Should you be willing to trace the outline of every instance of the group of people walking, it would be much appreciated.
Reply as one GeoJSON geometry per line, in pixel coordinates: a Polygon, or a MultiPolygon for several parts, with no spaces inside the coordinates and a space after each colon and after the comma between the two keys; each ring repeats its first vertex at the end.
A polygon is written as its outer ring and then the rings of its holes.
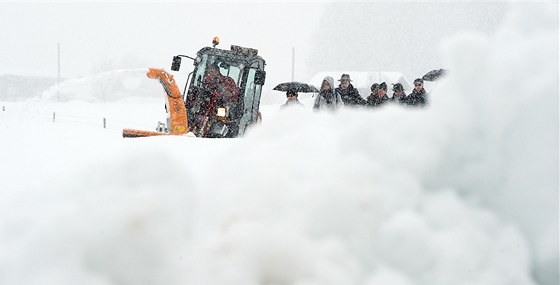
{"type": "MultiPolygon", "coordinates": [[[[420,78],[414,79],[414,88],[410,94],[406,95],[403,85],[399,83],[392,84],[393,95],[390,98],[387,94],[388,87],[386,82],[378,83],[373,83],[371,87],[371,94],[365,99],[360,95],[358,90],[351,84],[352,80],[348,74],[342,74],[338,87],[335,87],[334,80],[331,76],[327,76],[323,79],[319,93],[314,103],[313,109],[320,110],[324,109],[329,110],[334,110],[342,106],[357,106],[375,108],[379,107],[390,102],[406,105],[415,106],[424,106],[427,102],[426,93],[423,80],[420,78]]],[[[288,100],[282,107],[294,104],[301,104],[297,99],[297,92],[287,92],[288,100]]]]}
{"type": "Polygon", "coordinates": [[[371,94],[367,97],[366,106],[374,107],[378,107],[388,102],[392,102],[400,104],[410,105],[415,106],[424,106],[426,103],[426,92],[423,85],[423,81],[421,78],[417,78],[414,82],[414,88],[410,94],[406,95],[403,85],[400,83],[394,83],[392,88],[393,94],[390,99],[387,95],[387,85],[384,81],[380,84],[374,83],[371,87],[371,94]]]}

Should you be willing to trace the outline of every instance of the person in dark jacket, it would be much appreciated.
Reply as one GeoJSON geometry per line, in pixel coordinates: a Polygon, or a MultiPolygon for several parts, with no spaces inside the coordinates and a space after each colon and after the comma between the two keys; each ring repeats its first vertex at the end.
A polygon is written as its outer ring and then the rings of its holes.
{"type": "MultiPolygon", "coordinates": [[[[370,107],[379,107],[389,101],[389,97],[386,94],[387,88],[387,83],[383,82],[376,88],[376,92],[375,97],[373,92],[371,93],[373,94],[368,97],[367,106],[370,107]]],[[[375,84],[371,86],[373,90],[373,88],[375,84]]]]}
{"type": "Polygon", "coordinates": [[[423,80],[420,78],[418,78],[414,80],[414,88],[412,91],[412,93],[407,96],[407,103],[408,105],[417,106],[424,106],[427,102],[427,94],[423,86],[423,80]]]}
{"type": "Polygon", "coordinates": [[[295,106],[300,107],[304,107],[304,106],[298,99],[298,93],[294,90],[291,89],[286,92],[287,100],[285,104],[281,105],[281,109],[283,109],[287,107],[295,106]]]}
{"type": "Polygon", "coordinates": [[[340,81],[339,87],[334,90],[340,94],[345,106],[362,106],[366,104],[366,100],[362,98],[358,90],[350,83],[351,81],[349,74],[342,74],[340,81]]]}
{"type": "Polygon", "coordinates": [[[392,91],[393,89],[393,95],[390,99],[391,102],[402,104],[406,104],[407,100],[403,85],[400,83],[394,83],[393,86],[392,91]]]}
{"type": "Polygon", "coordinates": [[[379,84],[377,83],[373,83],[370,88],[371,92],[369,96],[368,96],[366,101],[366,105],[369,105],[369,102],[375,100],[376,95],[377,97],[377,92],[379,84]]]}

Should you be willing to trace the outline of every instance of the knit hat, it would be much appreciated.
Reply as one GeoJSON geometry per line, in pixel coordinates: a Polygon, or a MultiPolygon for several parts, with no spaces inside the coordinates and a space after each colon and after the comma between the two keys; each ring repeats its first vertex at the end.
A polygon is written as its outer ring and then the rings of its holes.
{"type": "Polygon", "coordinates": [[[379,89],[384,89],[386,92],[387,88],[387,84],[385,82],[381,82],[383,83],[379,84],[379,89]]]}
{"type": "Polygon", "coordinates": [[[327,81],[331,88],[332,89],[334,89],[334,80],[331,76],[327,76],[325,77],[324,77],[323,81],[327,81]]]}
{"type": "Polygon", "coordinates": [[[392,85],[394,86],[393,87],[392,90],[395,91],[404,91],[403,85],[400,83],[396,83],[392,85]]]}

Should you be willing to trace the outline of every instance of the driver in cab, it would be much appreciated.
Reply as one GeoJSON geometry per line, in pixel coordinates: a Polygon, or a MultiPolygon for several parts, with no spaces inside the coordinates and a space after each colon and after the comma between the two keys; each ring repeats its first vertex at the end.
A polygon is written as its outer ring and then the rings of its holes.
{"type": "Polygon", "coordinates": [[[209,65],[204,79],[206,95],[204,113],[199,128],[201,131],[203,136],[208,136],[210,126],[219,118],[235,132],[235,127],[233,121],[229,121],[229,117],[235,119],[236,115],[237,104],[240,96],[240,92],[235,82],[231,77],[225,76],[220,73],[220,69],[217,64],[214,63],[209,65]]]}
{"type": "Polygon", "coordinates": [[[209,65],[207,73],[204,81],[206,85],[212,96],[213,101],[215,100],[219,100],[223,101],[223,104],[228,105],[231,103],[236,103],[239,97],[239,90],[234,80],[227,76],[221,75],[219,67],[215,64],[209,65]]]}

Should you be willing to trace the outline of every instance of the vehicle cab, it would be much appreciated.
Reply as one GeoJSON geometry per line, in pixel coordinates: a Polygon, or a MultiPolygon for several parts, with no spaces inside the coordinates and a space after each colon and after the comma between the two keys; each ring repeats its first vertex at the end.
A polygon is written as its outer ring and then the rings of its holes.
{"type": "MultiPolygon", "coordinates": [[[[260,121],[259,107],[262,89],[266,74],[264,70],[265,62],[263,58],[257,55],[258,51],[254,49],[241,47],[232,45],[230,50],[226,50],[215,48],[216,40],[213,47],[205,47],[198,51],[194,63],[194,70],[189,74],[183,95],[187,112],[188,122],[191,132],[200,137],[235,137],[242,136],[250,126],[260,121]],[[228,82],[236,88],[237,99],[228,101],[220,97],[219,90],[212,89],[208,79],[210,66],[217,66],[222,77],[229,77],[228,82]]],[[[172,70],[179,71],[181,55],[173,58],[172,70]]]]}

